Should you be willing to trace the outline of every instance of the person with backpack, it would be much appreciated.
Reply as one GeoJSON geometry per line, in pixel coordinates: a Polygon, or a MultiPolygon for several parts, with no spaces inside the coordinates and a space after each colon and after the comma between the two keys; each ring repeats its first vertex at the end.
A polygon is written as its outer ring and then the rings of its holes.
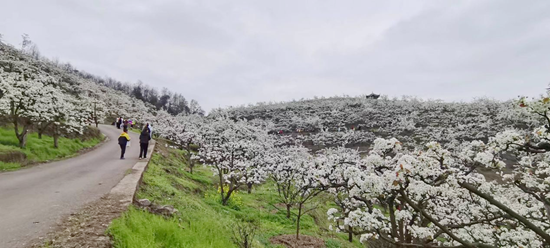
{"type": "Polygon", "coordinates": [[[122,134],[119,136],[118,141],[119,144],[121,149],[121,154],[120,159],[125,159],[124,157],[126,149],[126,148],[129,144],[130,140],[130,136],[128,134],[128,129],[126,128],[124,128],[122,134]]]}
{"type": "Polygon", "coordinates": [[[147,158],[147,151],[150,139],[151,139],[149,130],[146,126],[142,131],[139,138],[140,140],[140,152],[139,159],[141,160],[142,158],[145,159],[147,158]]]}

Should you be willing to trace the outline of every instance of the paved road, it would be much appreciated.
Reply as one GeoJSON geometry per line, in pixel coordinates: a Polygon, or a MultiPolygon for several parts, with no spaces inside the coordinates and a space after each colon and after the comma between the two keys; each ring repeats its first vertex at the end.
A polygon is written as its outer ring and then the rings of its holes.
{"type": "Polygon", "coordinates": [[[96,149],[77,157],[61,161],[41,165],[27,169],[0,174],[0,248],[14,248],[23,247],[33,238],[45,235],[62,217],[77,211],[81,207],[92,201],[96,200],[105,194],[122,179],[127,169],[129,169],[138,161],[139,149],[137,134],[131,133],[132,145],[126,152],[126,160],[119,160],[120,148],[117,142],[120,131],[113,126],[100,126],[101,130],[110,140],[96,149]]]}

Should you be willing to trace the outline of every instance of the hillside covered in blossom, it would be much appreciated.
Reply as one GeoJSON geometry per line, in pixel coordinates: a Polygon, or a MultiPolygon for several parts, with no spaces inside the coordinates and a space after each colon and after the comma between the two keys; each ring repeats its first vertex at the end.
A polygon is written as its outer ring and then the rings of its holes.
{"type": "Polygon", "coordinates": [[[340,145],[344,142],[348,145],[354,146],[367,147],[378,137],[395,137],[409,144],[414,143],[420,144],[430,141],[437,141],[445,143],[456,141],[486,140],[491,136],[507,128],[526,128],[538,125],[539,121],[535,118],[523,114],[514,107],[514,101],[500,101],[483,98],[477,99],[470,102],[448,102],[432,100],[425,100],[409,97],[390,99],[386,97],[379,99],[369,99],[365,96],[351,97],[335,97],[276,103],[260,103],[253,105],[229,108],[227,113],[235,119],[260,120],[271,122],[271,132],[299,136],[311,145],[318,147],[340,145]]]}
{"type": "MultiPolygon", "coordinates": [[[[116,117],[121,116],[125,118],[137,119],[141,122],[146,121],[146,116],[154,116],[158,110],[172,115],[183,114],[205,114],[196,100],[187,101],[181,94],[164,89],[160,92],[156,89],[141,82],[134,84],[124,83],[108,77],[101,77],[76,69],[69,63],[64,63],[41,56],[36,45],[29,40],[27,36],[23,36],[23,44],[20,49],[0,41],[0,69],[3,86],[1,94],[8,96],[26,97],[35,100],[52,100],[53,95],[74,108],[80,107],[78,111],[84,115],[78,122],[86,120],[87,122],[104,123],[106,117],[113,121],[116,117]],[[42,91],[41,87],[47,87],[52,90],[49,93],[42,91]],[[26,94],[19,95],[22,91],[26,94]]],[[[27,115],[31,117],[41,111],[52,112],[53,108],[46,111],[48,104],[36,104],[32,101],[28,101],[22,116],[27,115]]],[[[34,116],[35,122],[41,122],[40,117],[34,116]]]]}

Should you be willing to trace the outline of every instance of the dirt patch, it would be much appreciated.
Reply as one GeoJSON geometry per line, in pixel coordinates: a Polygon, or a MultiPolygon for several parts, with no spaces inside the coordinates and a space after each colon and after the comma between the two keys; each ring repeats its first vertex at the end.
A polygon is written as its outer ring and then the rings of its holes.
{"type": "Polygon", "coordinates": [[[157,142],[155,148],[155,153],[159,153],[162,157],[168,158],[170,155],[170,153],[168,149],[168,143],[166,140],[162,139],[156,139],[155,141],[157,142]]]}
{"type": "Polygon", "coordinates": [[[278,244],[283,245],[289,248],[326,248],[324,240],[315,237],[304,235],[300,235],[300,239],[298,240],[296,239],[296,235],[280,235],[282,236],[277,236],[270,238],[270,242],[273,244],[278,244]]]}
{"type": "Polygon", "coordinates": [[[1,162],[12,163],[22,163],[26,161],[26,154],[22,152],[14,150],[9,150],[11,151],[4,151],[0,152],[0,160],[1,162]]]}
{"type": "Polygon", "coordinates": [[[87,247],[108,248],[112,247],[111,239],[105,232],[112,220],[119,217],[122,212],[126,210],[126,206],[118,199],[110,197],[104,197],[88,205],[78,212],[67,217],[60,223],[45,237],[40,237],[33,241],[29,247],[35,248],[42,247],[68,248],[69,247],[87,247]]]}

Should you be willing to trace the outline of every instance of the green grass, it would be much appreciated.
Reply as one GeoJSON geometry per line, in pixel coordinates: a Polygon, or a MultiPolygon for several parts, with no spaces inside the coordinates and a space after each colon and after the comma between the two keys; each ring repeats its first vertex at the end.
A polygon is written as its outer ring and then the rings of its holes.
{"type": "Polygon", "coordinates": [[[0,172],[5,171],[11,171],[16,170],[21,168],[21,164],[17,163],[10,163],[0,162],[0,172]]]}
{"type": "Polygon", "coordinates": [[[129,128],[129,131],[132,132],[139,134],[141,134],[142,130],[138,128],[129,128]]]}
{"type": "MultiPolygon", "coordinates": [[[[148,168],[144,175],[143,182],[137,194],[137,198],[146,198],[158,204],[175,206],[180,212],[173,218],[160,217],[135,208],[130,208],[121,218],[114,220],[108,231],[112,235],[115,246],[120,248],[147,247],[202,247],[206,248],[229,247],[237,247],[231,240],[232,230],[237,223],[245,221],[254,221],[259,223],[259,230],[255,242],[256,247],[274,248],[279,246],[272,245],[269,240],[273,236],[295,233],[295,218],[287,219],[283,209],[279,210],[276,192],[273,183],[267,183],[253,190],[252,194],[247,194],[245,190],[236,192],[229,206],[224,206],[220,203],[214,176],[211,171],[203,166],[196,166],[193,174],[188,173],[185,165],[180,161],[181,151],[170,149],[166,150],[162,147],[163,153],[154,153],[148,168]]],[[[365,247],[357,242],[350,243],[345,240],[347,236],[343,234],[337,234],[327,230],[329,223],[325,214],[331,202],[326,197],[313,204],[321,207],[309,215],[302,217],[301,224],[301,234],[319,237],[325,240],[328,248],[336,248],[365,247]]]]}
{"type": "Polygon", "coordinates": [[[54,148],[53,143],[54,145],[53,137],[43,135],[40,140],[37,133],[29,133],[27,139],[27,146],[23,149],[18,147],[19,143],[12,128],[0,127],[0,153],[5,152],[20,152],[26,154],[26,161],[19,163],[10,163],[0,162],[0,171],[8,171],[15,170],[33,163],[44,162],[73,156],[83,149],[93,147],[101,142],[104,138],[94,138],[83,141],[79,139],[70,139],[61,137],[58,142],[59,148],[54,148]]]}

